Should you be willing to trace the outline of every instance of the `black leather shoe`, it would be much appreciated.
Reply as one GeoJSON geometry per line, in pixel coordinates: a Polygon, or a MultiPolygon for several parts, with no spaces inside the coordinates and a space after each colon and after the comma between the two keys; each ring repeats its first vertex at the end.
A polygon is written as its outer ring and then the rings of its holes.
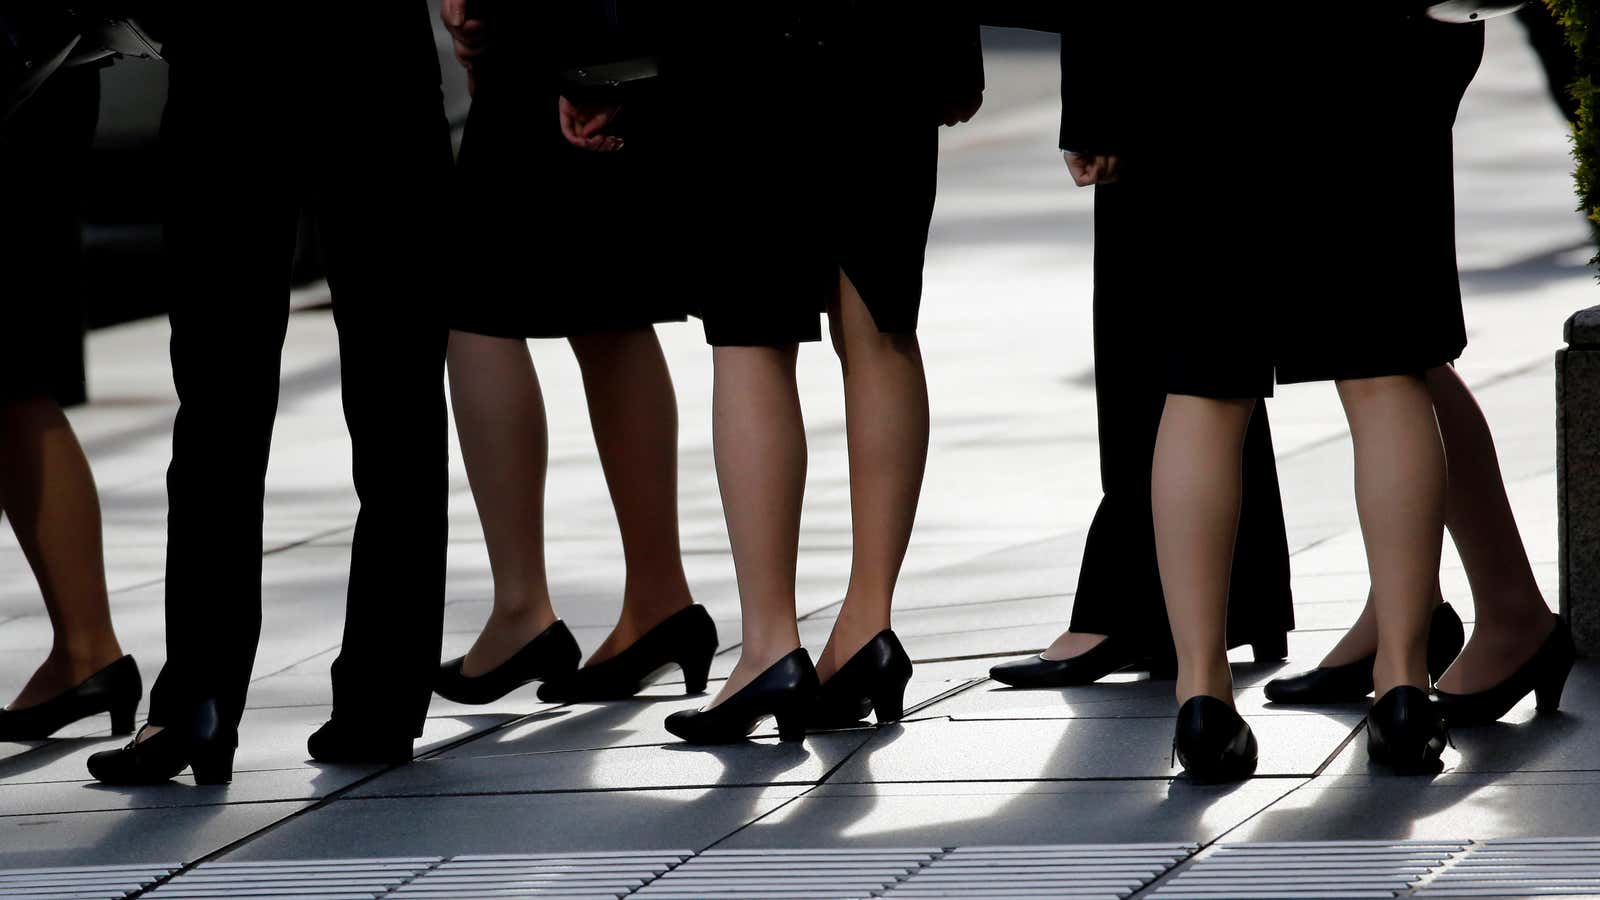
{"type": "Polygon", "coordinates": [[[538,696],[541,701],[563,703],[623,700],[635,696],[663,669],[676,665],[683,671],[686,695],[705,692],[711,662],[718,646],[718,635],[712,618],[703,606],[693,604],[662,621],[621,652],[601,662],[579,668],[566,676],[549,680],[540,686],[538,696]]]}
{"type": "Polygon", "coordinates": [[[329,764],[360,765],[393,765],[411,762],[413,755],[413,737],[406,735],[380,734],[337,720],[329,720],[309,737],[307,744],[308,753],[316,761],[329,764]]]}
{"type": "Polygon", "coordinates": [[[1435,774],[1442,770],[1442,753],[1448,739],[1443,718],[1438,708],[1423,689],[1410,686],[1401,686],[1390,690],[1373,705],[1367,716],[1368,746],[1369,757],[1373,762],[1390,767],[1398,774],[1435,774]]]}
{"type": "Polygon", "coordinates": [[[192,769],[195,782],[200,785],[217,785],[230,783],[237,736],[235,732],[223,728],[215,701],[207,701],[196,708],[188,723],[166,726],[143,742],[136,739],[121,749],[93,753],[88,760],[88,770],[94,778],[107,785],[125,786],[161,784],[174,778],[187,768],[192,769]]]}
{"type": "MultiPolygon", "coordinates": [[[[1143,650],[1116,636],[1108,636],[1093,648],[1077,656],[1056,660],[1037,655],[1029,659],[1000,664],[991,668],[989,677],[1009,686],[1021,688],[1055,688],[1089,685],[1115,672],[1136,667],[1143,662],[1143,650]]],[[[1152,670],[1153,676],[1171,675],[1165,666],[1156,665],[1152,670]]]]}
{"type": "Polygon", "coordinates": [[[694,744],[711,744],[735,742],[746,739],[767,716],[776,716],[781,740],[798,741],[804,738],[806,712],[813,702],[819,686],[816,672],[809,654],[802,648],[789,653],[771,666],[749,684],[721,703],[708,709],[675,712],[665,720],[666,730],[687,742],[694,744]]]}
{"type": "MultiPolygon", "coordinates": [[[[1373,667],[1377,657],[1371,655],[1345,665],[1315,668],[1295,675],[1272,679],[1265,686],[1266,697],[1274,703],[1312,705],[1358,702],[1373,692],[1373,667]]],[[[1435,609],[1431,619],[1428,646],[1428,669],[1433,680],[1439,678],[1459,654],[1464,643],[1464,629],[1461,619],[1448,602],[1435,609]]]]}
{"type": "Polygon", "coordinates": [[[1244,780],[1254,773],[1258,758],[1258,744],[1249,726],[1230,704],[1216,698],[1202,695],[1191,698],[1179,709],[1173,742],[1174,755],[1193,781],[1200,783],[1218,783],[1244,780]]]}
{"type": "Polygon", "coordinates": [[[102,713],[110,713],[113,735],[133,734],[136,710],[142,695],[142,681],[133,656],[123,656],[76,686],[43,703],[17,710],[0,710],[0,741],[21,741],[44,740],[73,722],[102,713]]]}
{"type": "Polygon", "coordinates": [[[465,676],[462,672],[463,656],[440,664],[434,688],[436,693],[448,700],[469,705],[480,705],[495,702],[515,690],[534,681],[566,677],[576,669],[581,658],[581,650],[564,621],[558,620],[499,666],[479,676],[465,676]]]}
{"type": "Polygon", "coordinates": [[[820,686],[814,702],[807,715],[807,724],[814,728],[847,727],[863,720],[874,711],[879,725],[899,721],[904,716],[904,693],[913,671],[912,661],[893,631],[887,628],[875,636],[820,686]]]}
{"type": "Polygon", "coordinates": [[[1451,727],[1463,727],[1492,723],[1502,717],[1530,692],[1536,694],[1537,710],[1554,711],[1558,709],[1566,680],[1575,661],[1576,653],[1569,625],[1563,620],[1558,620],[1556,626],[1536,653],[1506,680],[1484,691],[1467,694],[1453,694],[1441,691],[1435,691],[1440,712],[1451,727]]]}

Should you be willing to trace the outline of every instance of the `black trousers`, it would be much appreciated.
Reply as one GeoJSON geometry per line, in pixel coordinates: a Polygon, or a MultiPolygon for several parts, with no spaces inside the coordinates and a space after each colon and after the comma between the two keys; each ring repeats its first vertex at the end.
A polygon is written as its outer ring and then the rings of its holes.
{"type": "MultiPolygon", "coordinates": [[[[441,643],[447,524],[447,424],[442,378],[446,343],[438,253],[452,158],[437,78],[405,77],[392,66],[364,75],[332,59],[294,58],[299,74],[284,76],[281,68],[194,53],[175,56],[162,139],[170,168],[166,236],[173,280],[171,359],[179,401],[168,480],[170,506],[166,594],[168,660],[152,692],[152,723],[181,724],[195,704],[215,697],[226,724],[240,720],[261,628],[264,481],[279,395],[280,358],[288,320],[288,276],[300,211],[313,211],[327,265],[339,341],[342,399],[353,451],[353,477],[360,505],[354,536],[342,651],[333,665],[333,717],[386,735],[421,733],[441,643]]],[[[326,616],[338,615],[330,595],[326,616]]]]}
{"type": "MultiPolygon", "coordinates": [[[[1146,646],[1151,657],[1167,661],[1175,656],[1156,559],[1151,501],[1151,475],[1154,447],[1166,396],[1164,367],[1152,355],[1153,329],[1162,327],[1151,311],[1161,307],[1156,298],[1183,287],[1148,278],[1148,207],[1143,196],[1130,196],[1126,185],[1096,187],[1095,234],[1094,350],[1101,476],[1104,494],[1088,533],[1070,627],[1076,632],[1112,635],[1146,646]]],[[[1247,434],[1244,452],[1244,493],[1233,567],[1228,620],[1229,645],[1281,642],[1281,635],[1294,628],[1287,540],[1269,423],[1264,405],[1258,405],[1247,434]]]]}

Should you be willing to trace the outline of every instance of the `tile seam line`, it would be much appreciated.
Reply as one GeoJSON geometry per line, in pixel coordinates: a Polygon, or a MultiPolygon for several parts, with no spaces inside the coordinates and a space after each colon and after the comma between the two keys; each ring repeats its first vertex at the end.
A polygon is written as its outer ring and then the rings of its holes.
{"type": "MultiPolygon", "coordinates": [[[[858,754],[872,739],[875,735],[863,741],[843,757],[836,765],[831,768],[815,783],[764,813],[743,823],[697,852],[692,859],[728,841],[752,826],[797,802],[819,789],[835,773],[858,754]]],[[[630,892],[626,896],[632,896],[655,879],[630,892]]]]}
{"type": "MultiPolygon", "coordinates": [[[[219,858],[242,847],[288,823],[330,806],[352,791],[410,763],[404,763],[394,766],[388,766],[330,792],[314,802],[197,858],[161,879],[126,896],[125,900],[137,900],[199,866],[219,858]]],[[[424,754],[419,759],[450,749],[474,739],[509,726],[513,722],[509,721],[491,727],[480,733],[470,734],[424,754]]]]}
{"type": "Polygon", "coordinates": [[[1182,872],[1193,866],[1200,856],[1249,823],[1311,783],[1348,747],[1364,729],[1364,718],[1311,775],[1285,793],[1264,803],[1261,807],[1217,835],[1209,841],[1199,841],[1197,849],[1187,857],[1129,896],[1128,900],[1142,900],[1149,897],[1164,884],[1170,882],[1182,872]]]}

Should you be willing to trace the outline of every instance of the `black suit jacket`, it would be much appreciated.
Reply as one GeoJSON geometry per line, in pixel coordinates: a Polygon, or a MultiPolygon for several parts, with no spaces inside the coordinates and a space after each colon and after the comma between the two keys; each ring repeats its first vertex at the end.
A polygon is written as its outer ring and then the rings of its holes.
{"type": "Polygon", "coordinates": [[[167,38],[163,53],[175,66],[197,62],[207,66],[226,65],[260,73],[262,80],[352,81],[374,87],[409,85],[437,86],[442,78],[434,36],[432,11],[426,0],[339,0],[295,6],[269,15],[262,12],[258,4],[228,0],[156,0],[158,19],[167,38]]]}

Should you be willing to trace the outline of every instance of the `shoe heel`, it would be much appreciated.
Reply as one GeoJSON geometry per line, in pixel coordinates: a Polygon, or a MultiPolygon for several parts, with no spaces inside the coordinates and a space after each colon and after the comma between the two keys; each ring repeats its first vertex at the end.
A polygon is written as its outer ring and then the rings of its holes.
{"type": "Polygon", "coordinates": [[[137,709],[137,700],[134,703],[114,706],[110,711],[112,735],[125,736],[133,734],[135,730],[135,721],[137,709]]]}
{"type": "Polygon", "coordinates": [[[780,740],[787,743],[798,742],[804,739],[806,732],[806,719],[803,707],[797,706],[775,714],[780,740]]]}
{"type": "Polygon", "coordinates": [[[704,693],[707,688],[713,653],[707,654],[689,659],[683,659],[678,662],[684,677],[686,695],[692,695],[704,693]]]}
{"type": "Polygon", "coordinates": [[[1279,662],[1286,660],[1288,656],[1287,636],[1284,632],[1279,632],[1251,643],[1255,663],[1260,664],[1279,662]]]}
{"type": "Polygon", "coordinates": [[[1570,664],[1550,672],[1535,688],[1536,702],[1536,710],[1543,712],[1553,712],[1559,710],[1560,702],[1571,668],[1570,664]]]}
{"type": "Polygon", "coordinates": [[[875,695],[870,698],[875,715],[877,724],[882,725],[896,722],[904,717],[904,701],[905,685],[901,684],[898,688],[875,695]]]}
{"type": "Polygon", "coordinates": [[[225,785],[231,783],[235,748],[206,748],[197,751],[191,759],[191,769],[196,785],[225,785]]]}

